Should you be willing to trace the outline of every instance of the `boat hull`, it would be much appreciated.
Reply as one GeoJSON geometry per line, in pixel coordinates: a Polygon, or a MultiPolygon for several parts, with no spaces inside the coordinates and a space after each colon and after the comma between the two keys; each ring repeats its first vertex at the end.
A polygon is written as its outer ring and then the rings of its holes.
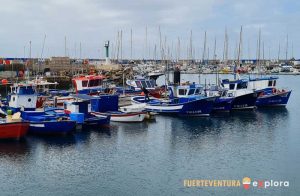
{"type": "Polygon", "coordinates": [[[256,106],[259,107],[268,107],[277,106],[281,106],[285,107],[288,102],[289,98],[291,94],[291,91],[287,91],[285,92],[278,93],[276,94],[266,95],[259,97],[258,98],[256,102],[256,106]]]}
{"type": "Polygon", "coordinates": [[[234,99],[235,98],[223,98],[219,97],[219,99],[218,97],[214,103],[213,110],[213,112],[230,112],[230,111],[232,108],[232,103],[234,99]]]}
{"type": "Polygon", "coordinates": [[[76,122],[67,120],[68,121],[48,121],[34,122],[30,122],[29,131],[29,133],[40,134],[67,134],[75,130],[76,126],[76,122]]]}
{"type": "Polygon", "coordinates": [[[145,108],[145,110],[149,112],[153,112],[163,114],[175,114],[181,116],[209,116],[212,111],[215,98],[207,98],[203,99],[190,101],[184,103],[172,104],[166,103],[152,104],[148,104],[145,108]]]}
{"type": "Polygon", "coordinates": [[[257,93],[250,93],[248,94],[242,95],[234,98],[234,100],[232,102],[232,110],[250,110],[255,108],[256,104],[257,97],[257,93]]]}
{"type": "Polygon", "coordinates": [[[110,116],[106,116],[98,117],[94,116],[96,117],[90,117],[85,119],[83,125],[84,126],[99,126],[108,125],[110,122],[110,116]]]}
{"type": "Polygon", "coordinates": [[[25,136],[26,135],[29,128],[29,123],[27,122],[14,122],[10,123],[6,123],[0,124],[0,139],[19,139],[25,136]]]}
{"type": "Polygon", "coordinates": [[[141,122],[145,119],[146,115],[146,112],[142,112],[128,113],[121,113],[117,114],[111,113],[98,113],[94,112],[96,113],[91,113],[96,116],[101,115],[110,115],[110,120],[114,122],[141,122]]]}

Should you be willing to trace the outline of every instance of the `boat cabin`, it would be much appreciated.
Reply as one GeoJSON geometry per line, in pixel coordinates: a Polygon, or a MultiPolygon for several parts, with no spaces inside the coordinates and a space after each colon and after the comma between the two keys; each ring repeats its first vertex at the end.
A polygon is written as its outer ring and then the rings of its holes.
{"type": "Polygon", "coordinates": [[[154,79],[150,79],[140,78],[141,79],[127,80],[126,83],[132,90],[141,90],[143,87],[147,89],[151,90],[156,88],[156,83],[154,79]]]}
{"type": "Polygon", "coordinates": [[[261,77],[263,78],[259,78],[249,79],[249,83],[248,88],[253,90],[257,90],[268,89],[276,88],[276,82],[278,78],[279,77],[261,77]]]}
{"type": "Polygon", "coordinates": [[[35,86],[26,84],[16,84],[12,86],[11,87],[11,92],[8,97],[8,103],[9,107],[16,109],[20,109],[22,108],[24,110],[35,110],[37,101],[37,95],[35,90],[35,86]]]}
{"type": "Polygon", "coordinates": [[[178,98],[182,97],[186,97],[191,98],[193,97],[202,95],[203,90],[203,86],[194,84],[191,84],[191,85],[169,86],[168,85],[169,94],[170,98],[178,97],[178,98]]]}
{"type": "Polygon", "coordinates": [[[235,97],[247,94],[253,92],[253,90],[249,90],[248,87],[248,80],[241,79],[237,80],[233,80],[223,79],[221,85],[223,86],[225,90],[222,95],[222,96],[229,97],[235,97]]]}
{"type": "Polygon", "coordinates": [[[74,77],[72,80],[72,82],[77,94],[87,94],[103,90],[103,80],[105,77],[101,75],[96,75],[98,76],[92,75],[88,75],[86,76],[82,76],[74,77]]]}

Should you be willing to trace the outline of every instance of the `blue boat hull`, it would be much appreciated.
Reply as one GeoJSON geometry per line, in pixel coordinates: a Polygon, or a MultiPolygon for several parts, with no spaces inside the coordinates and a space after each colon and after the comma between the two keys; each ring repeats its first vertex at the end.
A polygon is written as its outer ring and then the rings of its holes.
{"type": "Polygon", "coordinates": [[[235,98],[224,98],[220,97],[215,100],[213,108],[213,112],[230,112],[230,111],[232,108],[232,103],[234,99],[235,98]]]}
{"type": "Polygon", "coordinates": [[[161,103],[149,104],[149,106],[145,108],[146,111],[159,113],[162,114],[174,115],[185,116],[209,116],[212,111],[215,99],[214,97],[212,98],[207,98],[196,100],[188,101],[184,103],[169,103],[171,104],[161,103]]]}
{"type": "Polygon", "coordinates": [[[44,122],[46,121],[36,122],[30,122],[29,131],[29,133],[42,134],[66,134],[72,132],[76,127],[76,122],[67,120],[68,121],[50,121],[44,122]]]}
{"type": "Polygon", "coordinates": [[[288,102],[291,92],[292,91],[288,91],[286,92],[282,92],[282,93],[266,95],[259,97],[258,98],[256,102],[256,106],[258,107],[262,107],[279,106],[286,106],[286,105],[288,102]]]}
{"type": "Polygon", "coordinates": [[[256,105],[257,97],[257,93],[250,93],[241,96],[235,97],[233,101],[232,102],[232,109],[235,110],[243,110],[254,109],[256,105]]]}
{"type": "Polygon", "coordinates": [[[110,116],[106,116],[104,117],[92,117],[86,118],[83,125],[86,126],[99,126],[108,125],[110,122],[110,116]]]}

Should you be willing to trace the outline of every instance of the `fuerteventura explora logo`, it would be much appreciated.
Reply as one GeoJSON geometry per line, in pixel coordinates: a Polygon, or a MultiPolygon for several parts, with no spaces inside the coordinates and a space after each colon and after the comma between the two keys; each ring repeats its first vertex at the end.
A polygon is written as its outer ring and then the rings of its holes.
{"type": "Polygon", "coordinates": [[[251,181],[251,178],[247,177],[244,177],[242,181],[243,186],[247,191],[250,187],[251,181]]]}

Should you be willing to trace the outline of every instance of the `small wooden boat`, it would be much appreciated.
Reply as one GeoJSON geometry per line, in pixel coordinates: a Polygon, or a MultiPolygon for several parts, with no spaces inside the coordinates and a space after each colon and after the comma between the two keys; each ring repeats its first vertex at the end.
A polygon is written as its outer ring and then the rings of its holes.
{"type": "Polygon", "coordinates": [[[19,139],[25,136],[26,135],[29,128],[29,123],[27,122],[21,122],[23,121],[15,122],[10,122],[5,119],[1,119],[0,122],[0,139],[19,139]]]}
{"type": "Polygon", "coordinates": [[[106,115],[111,117],[111,119],[109,120],[116,122],[141,122],[145,119],[146,113],[147,112],[137,112],[127,113],[119,111],[115,111],[111,112],[107,112],[105,113],[97,112],[91,112],[92,115],[99,116],[106,116],[106,115]]]}
{"type": "Polygon", "coordinates": [[[134,104],[126,106],[120,107],[120,111],[123,112],[128,113],[137,112],[141,112],[145,110],[146,103],[137,103],[139,104],[134,104]]]}

